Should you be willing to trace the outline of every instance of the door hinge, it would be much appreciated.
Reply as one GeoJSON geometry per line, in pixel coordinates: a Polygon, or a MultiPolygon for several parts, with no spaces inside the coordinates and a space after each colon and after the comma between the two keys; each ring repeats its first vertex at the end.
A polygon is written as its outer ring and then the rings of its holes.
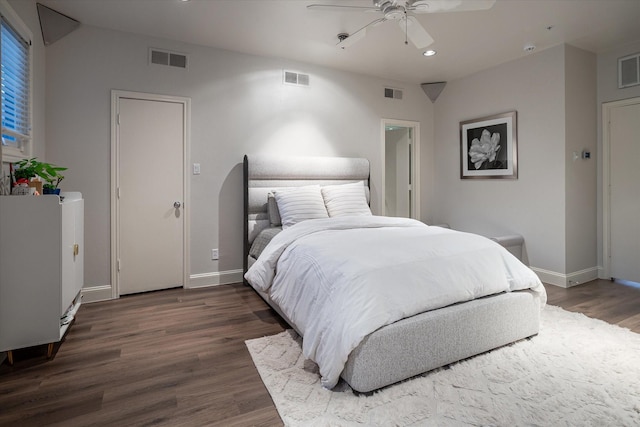
{"type": "Polygon", "coordinates": [[[117,117],[117,125],[120,125],[120,115],[118,112],[117,117]]]}
{"type": "Polygon", "coordinates": [[[120,262],[120,259],[118,259],[117,262],[117,271],[120,272],[120,264],[121,266],[120,262]]]}
{"type": "Polygon", "coordinates": [[[120,199],[120,187],[117,187],[116,194],[117,199],[120,199]]]}

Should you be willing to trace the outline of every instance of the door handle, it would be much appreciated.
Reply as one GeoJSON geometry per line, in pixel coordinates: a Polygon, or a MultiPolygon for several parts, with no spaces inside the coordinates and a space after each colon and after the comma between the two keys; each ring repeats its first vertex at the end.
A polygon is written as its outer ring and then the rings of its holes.
{"type": "Polygon", "coordinates": [[[174,202],[173,206],[175,209],[179,209],[181,207],[181,203],[177,201],[175,202],[174,202]]]}

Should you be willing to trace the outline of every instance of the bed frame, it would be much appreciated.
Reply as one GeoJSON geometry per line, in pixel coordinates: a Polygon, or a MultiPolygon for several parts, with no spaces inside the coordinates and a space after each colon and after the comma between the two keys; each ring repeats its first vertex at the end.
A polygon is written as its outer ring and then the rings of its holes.
{"type": "MultiPolygon", "coordinates": [[[[422,313],[399,321],[381,328],[367,336],[350,355],[341,376],[357,392],[368,392],[446,365],[534,335],[539,332],[541,302],[539,295],[529,290],[499,294],[422,313]]],[[[324,185],[362,181],[369,183],[369,162],[365,158],[289,157],[257,155],[244,157],[244,272],[256,261],[249,256],[249,248],[258,233],[270,225],[267,213],[267,194],[273,189],[315,184],[324,185]]],[[[266,293],[256,290],[264,300],[280,314],[286,322],[299,332],[296,327],[266,293]]]]}

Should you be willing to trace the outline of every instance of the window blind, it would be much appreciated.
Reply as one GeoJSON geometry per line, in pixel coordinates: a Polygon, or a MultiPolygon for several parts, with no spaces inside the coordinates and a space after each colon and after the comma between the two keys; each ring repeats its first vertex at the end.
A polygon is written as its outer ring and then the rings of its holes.
{"type": "Polygon", "coordinates": [[[0,72],[1,80],[1,108],[2,142],[5,146],[11,146],[21,150],[26,141],[30,141],[30,76],[29,45],[11,26],[4,17],[0,15],[0,50],[1,68],[0,72]]]}

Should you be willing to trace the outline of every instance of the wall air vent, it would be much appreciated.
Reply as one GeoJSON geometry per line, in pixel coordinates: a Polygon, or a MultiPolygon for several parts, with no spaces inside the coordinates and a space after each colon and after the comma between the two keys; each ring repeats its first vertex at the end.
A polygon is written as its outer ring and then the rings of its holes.
{"type": "Polygon", "coordinates": [[[169,66],[178,68],[187,69],[187,55],[180,53],[164,50],[153,48],[149,48],[149,63],[159,65],[169,66]]]}
{"type": "Polygon", "coordinates": [[[403,98],[403,94],[402,90],[398,89],[388,88],[384,88],[384,97],[386,98],[395,99],[399,99],[399,100],[403,98]]]}
{"type": "Polygon", "coordinates": [[[303,74],[290,71],[284,70],[283,77],[283,83],[286,84],[296,85],[303,86],[310,86],[309,75],[307,74],[303,74]]]}
{"type": "Polygon", "coordinates": [[[618,59],[618,88],[623,88],[638,85],[640,84],[640,53],[639,53],[618,59]]]}

